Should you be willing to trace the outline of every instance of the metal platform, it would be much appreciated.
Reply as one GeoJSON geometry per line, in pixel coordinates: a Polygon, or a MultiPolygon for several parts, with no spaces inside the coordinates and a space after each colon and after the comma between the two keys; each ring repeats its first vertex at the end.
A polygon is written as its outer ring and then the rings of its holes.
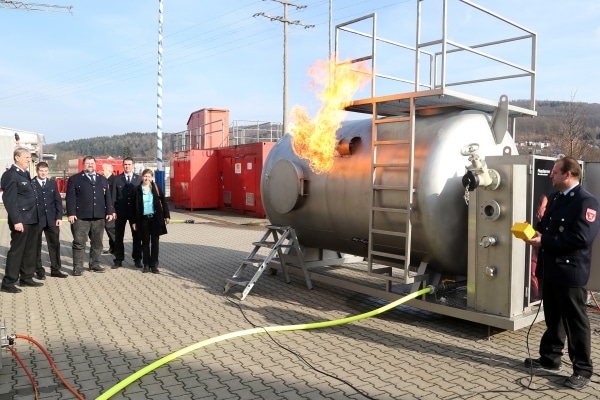
{"type": "MultiPolygon", "coordinates": [[[[377,14],[370,14],[336,25],[335,55],[338,64],[345,64],[349,58],[351,64],[366,63],[370,73],[370,98],[356,100],[346,107],[347,111],[369,114],[374,112],[373,104],[377,104],[377,115],[386,117],[410,115],[409,99],[414,98],[417,113],[431,112],[444,107],[493,113],[498,104],[498,98],[502,95],[512,98],[514,93],[507,88],[518,79],[519,91],[527,90],[528,108],[509,106],[509,117],[536,116],[535,105],[536,61],[537,36],[535,32],[468,0],[443,0],[436,5],[439,9],[441,33],[433,32],[430,24],[426,25],[421,22],[425,14],[421,1],[417,1],[415,34],[413,43],[399,42],[393,37],[378,37],[377,14]],[[462,43],[453,39],[450,28],[456,21],[448,19],[450,14],[457,15],[461,8],[473,15],[505,28],[496,40],[477,42],[480,36],[477,31],[467,25],[460,27],[461,32],[469,34],[474,42],[462,43]],[[472,56],[474,61],[472,67],[474,72],[478,66],[491,64],[490,72],[466,79],[458,74],[453,57],[458,54],[472,56]],[[406,66],[406,70],[381,73],[377,64],[381,59],[378,50],[381,45],[394,49],[392,55],[397,55],[396,64],[406,66]],[[472,93],[481,93],[482,85],[491,82],[507,82],[501,88],[505,93],[492,92],[493,100],[478,97],[472,93]],[[515,49],[521,57],[517,61],[507,58],[505,49],[513,44],[523,46],[515,49]],[[370,41],[367,54],[355,54],[357,42],[366,38],[370,41]],[[383,96],[382,83],[386,93],[401,93],[383,96]]],[[[402,30],[414,28],[402,26],[402,30]]]]}
{"type": "MultiPolygon", "coordinates": [[[[417,114],[428,114],[435,113],[435,109],[450,108],[468,110],[476,110],[492,114],[498,106],[498,102],[470,95],[446,88],[423,91],[397,94],[358,100],[353,101],[349,106],[345,107],[346,111],[368,114],[372,114],[374,110],[373,106],[376,105],[377,115],[387,117],[398,117],[410,115],[410,99],[415,98],[415,109],[417,114]]],[[[509,105],[508,109],[510,118],[529,116],[531,117],[538,116],[535,110],[509,105]]]]}

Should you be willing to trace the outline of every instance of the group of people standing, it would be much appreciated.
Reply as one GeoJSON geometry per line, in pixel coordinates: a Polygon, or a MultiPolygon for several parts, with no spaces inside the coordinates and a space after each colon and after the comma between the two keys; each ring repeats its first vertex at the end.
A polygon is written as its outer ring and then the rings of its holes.
{"type": "MultiPolygon", "coordinates": [[[[84,271],[85,248],[89,237],[90,245],[88,270],[95,272],[105,272],[105,268],[100,265],[100,256],[103,252],[103,235],[105,230],[109,237],[109,252],[114,255],[113,270],[123,266],[124,256],[124,236],[126,225],[130,226],[132,238],[132,258],[136,267],[145,272],[158,273],[159,236],[167,233],[166,226],[170,221],[170,212],[163,192],[153,180],[154,175],[151,169],[145,169],[141,176],[133,172],[134,162],[130,157],[123,160],[123,173],[115,176],[104,168],[104,175],[96,173],[96,160],[92,155],[83,158],[83,170],[67,179],[66,212],[72,231],[73,276],[81,276],[84,271]]],[[[41,261],[42,233],[45,235],[50,259],[50,277],[65,278],[69,275],[61,271],[60,240],[60,230],[63,220],[62,200],[55,180],[48,178],[49,168],[47,162],[36,163],[36,177],[31,179],[28,173],[32,155],[27,148],[17,148],[14,152],[14,165],[2,175],[1,186],[3,190],[2,198],[8,215],[8,222],[11,233],[10,247],[6,259],[5,274],[0,288],[1,292],[16,293],[23,291],[15,285],[37,287],[44,285],[36,280],[46,280],[46,272],[41,261]],[[30,251],[30,243],[36,243],[36,252],[30,251]]]]}

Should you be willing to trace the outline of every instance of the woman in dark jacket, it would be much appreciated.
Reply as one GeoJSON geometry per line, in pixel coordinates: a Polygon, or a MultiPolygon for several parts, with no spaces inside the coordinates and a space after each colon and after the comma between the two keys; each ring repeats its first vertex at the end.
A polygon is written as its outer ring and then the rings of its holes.
{"type": "Polygon", "coordinates": [[[143,273],[151,272],[158,273],[159,236],[167,233],[166,225],[170,223],[170,213],[164,195],[156,183],[153,182],[153,172],[149,169],[145,169],[142,173],[142,182],[137,188],[134,193],[134,220],[133,229],[139,232],[142,244],[143,266],[143,273]]]}

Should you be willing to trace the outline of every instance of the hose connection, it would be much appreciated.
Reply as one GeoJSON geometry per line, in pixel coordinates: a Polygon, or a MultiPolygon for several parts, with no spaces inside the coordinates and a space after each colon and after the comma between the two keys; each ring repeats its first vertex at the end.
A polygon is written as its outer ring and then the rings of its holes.
{"type": "Polygon", "coordinates": [[[453,282],[445,282],[438,285],[429,285],[428,288],[430,289],[430,293],[433,294],[437,294],[454,290],[465,285],[466,281],[457,281],[453,282]]]}
{"type": "Polygon", "coordinates": [[[479,144],[475,143],[472,143],[465,146],[461,149],[461,155],[468,156],[468,159],[471,164],[466,166],[467,171],[462,179],[462,183],[465,190],[474,191],[477,187],[481,186],[487,189],[496,190],[500,184],[500,175],[495,169],[488,169],[486,162],[478,155],[479,144]]]}

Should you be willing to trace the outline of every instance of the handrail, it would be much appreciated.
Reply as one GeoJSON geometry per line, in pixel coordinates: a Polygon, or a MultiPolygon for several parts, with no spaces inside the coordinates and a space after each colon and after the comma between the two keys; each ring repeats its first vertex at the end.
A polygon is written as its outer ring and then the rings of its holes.
{"type": "MultiPolygon", "coordinates": [[[[412,85],[413,92],[424,90],[440,89],[443,91],[448,87],[462,86],[466,94],[481,96],[481,91],[472,93],[480,88],[486,88],[478,84],[497,81],[529,78],[529,110],[535,112],[535,99],[537,36],[535,32],[495,13],[468,0],[442,0],[440,4],[442,8],[440,26],[442,31],[437,39],[421,42],[422,18],[421,0],[416,0],[416,29],[414,46],[387,38],[379,37],[376,33],[376,14],[370,14],[336,25],[336,34],[335,53],[339,60],[343,60],[343,49],[340,45],[340,31],[350,35],[350,39],[355,36],[371,39],[371,51],[364,56],[353,54],[352,61],[371,60],[371,98],[380,97],[375,91],[375,82],[377,78],[389,83],[382,91],[400,93],[406,90],[388,90],[394,88],[393,84],[412,85]],[[478,11],[510,27],[513,32],[506,34],[504,38],[487,42],[467,44],[452,40],[448,37],[449,15],[449,3],[461,3],[478,11]],[[502,66],[504,71],[493,70],[485,75],[466,79],[464,75],[451,68],[453,59],[449,60],[448,55],[466,51],[480,59],[502,66]],[[414,64],[411,71],[396,74],[385,71],[377,71],[377,46],[382,43],[392,46],[392,51],[397,48],[401,57],[408,52],[414,55],[414,64]],[[530,51],[525,50],[525,55],[517,63],[502,57],[496,51],[504,44],[530,41],[530,51]],[[363,21],[373,19],[373,26],[365,26],[363,21]],[[513,27],[523,32],[515,34],[513,27]],[[362,23],[359,29],[352,25],[362,23]],[[424,78],[422,83],[420,75],[424,78]]],[[[401,58],[397,64],[410,65],[410,56],[407,63],[401,58]]],[[[354,41],[348,40],[352,49],[356,47],[354,41]]],[[[514,87],[518,90],[523,90],[523,85],[514,87]]],[[[494,101],[498,94],[493,93],[494,101]]],[[[426,37],[431,39],[432,34],[426,37]]],[[[468,37],[477,37],[475,34],[468,37]]]]}

